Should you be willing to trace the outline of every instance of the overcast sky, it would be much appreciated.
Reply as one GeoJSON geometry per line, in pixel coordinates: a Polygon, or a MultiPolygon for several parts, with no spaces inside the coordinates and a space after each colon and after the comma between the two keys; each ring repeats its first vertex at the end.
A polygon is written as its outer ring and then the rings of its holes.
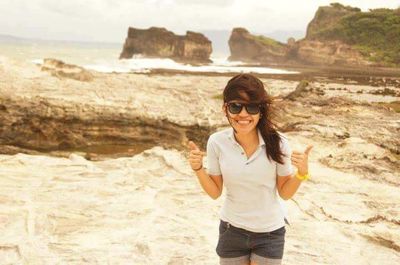
{"type": "MultiPolygon", "coordinates": [[[[65,40],[123,42],[125,38],[128,27],[147,28],[153,26],[164,27],[178,34],[183,34],[188,30],[196,31],[213,30],[230,30],[234,27],[246,27],[250,32],[259,33],[266,33],[279,30],[288,31],[300,30],[305,31],[308,23],[313,17],[318,7],[336,1],[314,0],[280,0],[276,1],[256,0],[69,0],[65,1],[47,0],[0,0],[0,33],[22,37],[65,40]]],[[[400,7],[400,0],[342,0],[342,4],[358,7],[364,10],[381,7],[394,8],[400,7]]]]}

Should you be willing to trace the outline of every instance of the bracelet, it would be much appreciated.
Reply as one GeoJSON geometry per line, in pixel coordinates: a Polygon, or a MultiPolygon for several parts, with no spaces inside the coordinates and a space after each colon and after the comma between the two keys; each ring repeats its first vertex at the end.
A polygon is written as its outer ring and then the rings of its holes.
{"type": "Polygon", "coordinates": [[[196,169],[191,168],[193,169],[192,170],[196,172],[202,169],[203,167],[203,165],[201,165],[200,168],[196,169]]]}
{"type": "Polygon", "coordinates": [[[296,179],[297,177],[298,179],[303,181],[306,180],[310,179],[310,175],[308,173],[304,175],[300,175],[297,171],[296,175],[296,179]]]}

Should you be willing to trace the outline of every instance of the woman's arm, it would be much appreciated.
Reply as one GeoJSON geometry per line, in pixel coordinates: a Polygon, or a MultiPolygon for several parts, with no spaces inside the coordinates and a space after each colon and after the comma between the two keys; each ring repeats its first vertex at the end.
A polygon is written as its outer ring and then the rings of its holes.
{"type": "Polygon", "coordinates": [[[223,184],[222,175],[210,175],[204,170],[203,165],[203,156],[206,154],[200,150],[194,142],[190,141],[189,144],[190,151],[189,158],[189,162],[191,167],[195,172],[201,185],[203,189],[211,198],[216,199],[220,196],[222,192],[222,188],[223,184]]]}
{"type": "Polygon", "coordinates": [[[309,153],[313,146],[309,145],[304,152],[294,151],[291,156],[291,163],[298,168],[298,173],[295,175],[281,176],[277,176],[277,189],[279,194],[282,199],[287,200],[293,197],[293,196],[297,191],[302,181],[302,177],[297,177],[297,174],[301,176],[308,175],[308,157],[309,153]]]}
{"type": "Polygon", "coordinates": [[[293,196],[297,191],[302,181],[293,175],[289,175],[287,176],[278,176],[277,179],[277,186],[278,192],[281,198],[285,200],[288,200],[293,197],[293,196]]]}
{"type": "Polygon", "coordinates": [[[223,183],[222,176],[220,175],[216,176],[207,174],[203,167],[199,170],[195,172],[201,185],[203,189],[211,198],[215,200],[215,199],[219,198],[222,193],[223,183]]]}

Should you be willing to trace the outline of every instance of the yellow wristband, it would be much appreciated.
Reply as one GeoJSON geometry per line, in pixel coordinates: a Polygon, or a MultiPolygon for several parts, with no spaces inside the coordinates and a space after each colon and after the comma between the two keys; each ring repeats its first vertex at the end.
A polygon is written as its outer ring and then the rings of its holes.
{"type": "Polygon", "coordinates": [[[197,169],[191,169],[196,172],[202,169],[203,167],[203,165],[202,165],[197,169]]]}
{"type": "Polygon", "coordinates": [[[298,179],[304,181],[302,180],[306,180],[310,179],[310,175],[308,173],[304,175],[300,175],[297,171],[296,175],[296,179],[297,177],[298,179]]]}

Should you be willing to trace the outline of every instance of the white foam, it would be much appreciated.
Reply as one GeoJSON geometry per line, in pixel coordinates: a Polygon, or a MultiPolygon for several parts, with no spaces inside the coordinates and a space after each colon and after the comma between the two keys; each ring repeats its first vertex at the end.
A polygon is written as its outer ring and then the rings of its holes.
{"type": "Polygon", "coordinates": [[[45,59],[35,59],[31,61],[32,63],[40,65],[43,64],[44,60],[45,59]]]}
{"type": "MultiPolygon", "coordinates": [[[[92,64],[83,65],[84,68],[100,72],[109,73],[113,72],[120,73],[126,73],[130,72],[139,73],[147,73],[154,69],[163,69],[184,71],[197,72],[213,72],[220,73],[241,72],[252,73],[287,74],[295,74],[296,72],[270,68],[266,67],[254,67],[256,66],[248,67],[245,63],[238,61],[228,61],[227,58],[211,58],[214,63],[207,65],[195,66],[176,62],[171,59],[153,58],[145,58],[139,55],[135,55],[132,59],[125,59],[108,61],[102,60],[97,61],[92,64]]],[[[31,61],[36,64],[42,64],[44,59],[36,59],[31,61]]]]}
{"type": "Polygon", "coordinates": [[[135,57],[137,58],[117,60],[111,63],[86,65],[85,68],[91,69],[102,72],[148,72],[152,69],[165,69],[196,72],[215,72],[219,73],[240,72],[266,73],[277,74],[294,74],[298,72],[263,67],[247,67],[245,63],[241,62],[228,61],[224,58],[212,58],[213,63],[209,65],[195,66],[187,64],[178,63],[170,59],[150,58],[135,57]]]}

